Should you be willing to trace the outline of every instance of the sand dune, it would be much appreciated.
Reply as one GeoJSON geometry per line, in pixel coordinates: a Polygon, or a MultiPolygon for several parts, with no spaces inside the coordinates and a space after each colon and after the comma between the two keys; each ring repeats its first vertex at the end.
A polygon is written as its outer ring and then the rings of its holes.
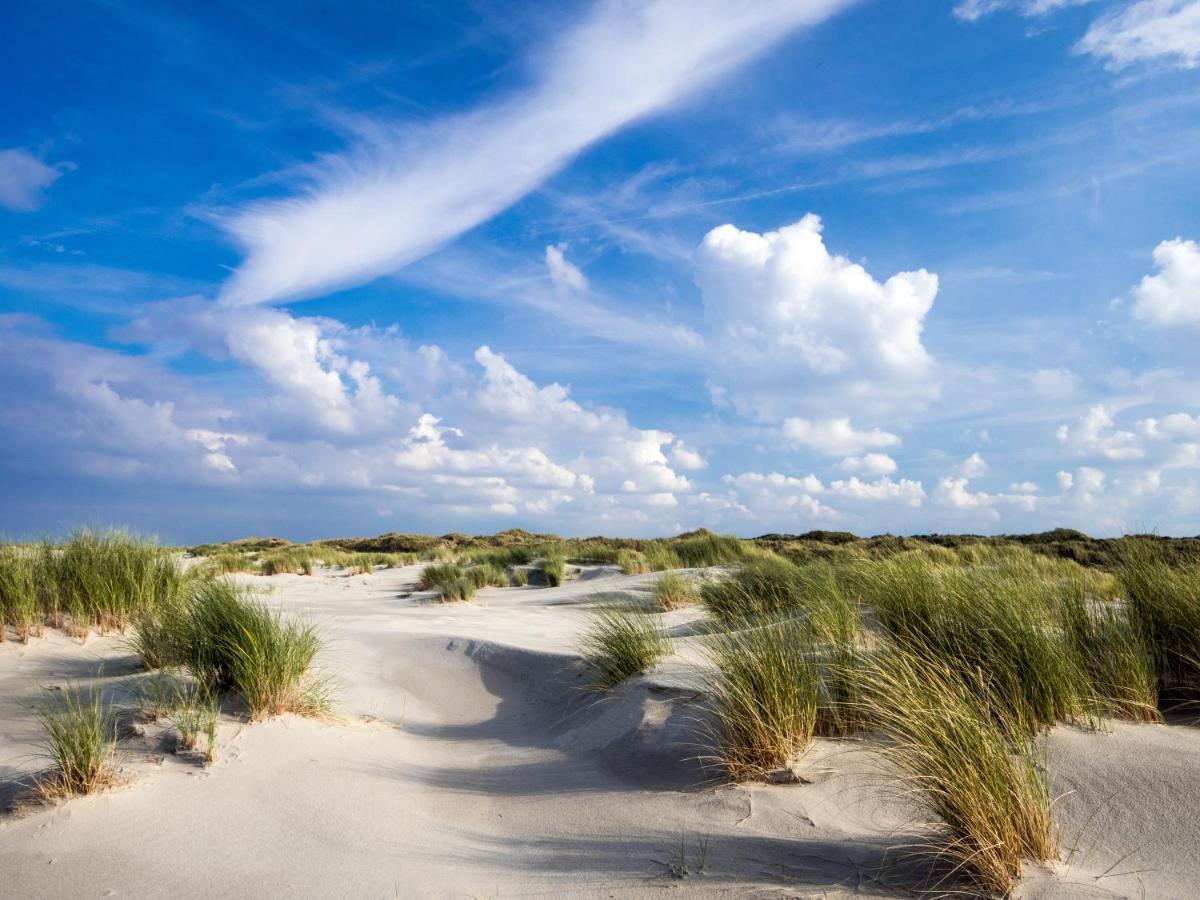
{"type": "MultiPolygon", "coordinates": [[[[574,642],[598,598],[644,593],[655,576],[624,576],[600,566],[559,588],[484,588],[472,604],[432,605],[414,588],[419,566],[356,577],[325,569],[312,577],[285,575],[245,580],[273,588],[272,599],[319,622],[331,640],[323,665],[337,678],[340,722],[284,718],[251,725],[225,719],[218,762],[205,768],[166,753],[150,734],[122,741],[125,784],[105,793],[0,819],[0,895],[7,897],[641,897],[682,890],[686,896],[907,896],[913,875],[890,848],[920,838],[904,802],[887,796],[876,764],[856,742],[819,741],[805,760],[806,785],[723,785],[698,762],[700,713],[692,633],[703,624],[694,610],[666,614],[681,653],[652,675],[633,679],[600,701],[584,691],[574,642]],[[685,858],[690,875],[671,877],[685,858]]],[[[1055,871],[1031,871],[1021,892],[1030,897],[1191,897],[1199,880],[1200,731],[1187,726],[1118,726],[1103,735],[1059,727],[1048,742],[1068,860],[1055,871]]],[[[36,768],[37,725],[30,710],[43,685],[83,679],[103,684],[116,699],[127,698],[137,667],[117,638],[93,638],[82,647],[55,633],[28,646],[0,643],[0,772],[6,801],[36,768]]]]}

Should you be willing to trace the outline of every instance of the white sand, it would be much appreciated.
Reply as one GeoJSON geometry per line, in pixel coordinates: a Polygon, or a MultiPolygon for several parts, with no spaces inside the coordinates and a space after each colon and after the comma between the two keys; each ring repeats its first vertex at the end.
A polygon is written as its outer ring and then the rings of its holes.
{"type": "MultiPolygon", "coordinates": [[[[338,677],[341,724],[287,718],[253,725],[224,721],[218,763],[206,768],[166,753],[152,735],[121,742],[127,785],[21,816],[0,814],[0,897],[639,897],[683,890],[685,896],[897,896],[907,877],[902,867],[884,864],[888,848],[913,836],[906,810],[885,798],[859,743],[820,742],[806,760],[810,785],[705,786],[697,763],[695,683],[689,670],[696,613],[683,609],[667,616],[684,652],[650,677],[636,679],[599,703],[582,693],[573,644],[596,594],[644,590],[654,576],[625,577],[603,568],[559,588],[485,589],[474,604],[432,605],[410,592],[419,567],[347,577],[335,572],[244,580],[274,589],[273,599],[322,623],[332,643],[323,663],[338,677]],[[683,837],[693,874],[681,881],[668,876],[683,837]],[[701,841],[707,841],[703,874],[698,872],[701,841]]],[[[1079,849],[1056,872],[1032,871],[1022,891],[1027,897],[1194,897],[1200,880],[1200,730],[1183,726],[1120,726],[1101,736],[1059,728],[1049,744],[1066,844],[1079,849]]],[[[118,640],[92,638],[83,648],[54,633],[30,645],[0,644],[0,781],[11,783],[36,770],[37,725],[31,711],[41,685],[94,677],[99,666],[111,695],[121,701],[139,676],[118,640]]]]}

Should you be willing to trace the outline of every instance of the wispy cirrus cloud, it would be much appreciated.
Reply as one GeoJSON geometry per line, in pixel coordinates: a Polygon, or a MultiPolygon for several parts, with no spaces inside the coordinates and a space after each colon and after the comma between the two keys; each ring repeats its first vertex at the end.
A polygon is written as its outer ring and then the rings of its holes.
{"type": "Polygon", "coordinates": [[[355,148],[311,166],[308,188],[292,197],[258,203],[220,216],[223,225],[246,251],[246,259],[221,291],[227,304],[254,304],[302,297],[374,279],[400,268],[506,208],[564,166],[580,150],[633,121],[667,107],[746,62],[795,29],[824,20],[856,0],[748,0],[734,5],[721,0],[664,0],[634,5],[605,0],[580,24],[566,32],[543,58],[529,88],[464,114],[444,118],[416,128],[379,128],[355,148]]]}

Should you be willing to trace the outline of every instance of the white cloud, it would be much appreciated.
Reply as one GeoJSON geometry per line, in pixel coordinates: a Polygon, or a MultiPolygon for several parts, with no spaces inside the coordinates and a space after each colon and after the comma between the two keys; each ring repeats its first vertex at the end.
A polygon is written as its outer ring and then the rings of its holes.
{"type": "Polygon", "coordinates": [[[1133,313],[1135,317],[1154,325],[1166,327],[1173,326],[1200,327],[1200,247],[1194,241],[1178,238],[1161,242],[1154,250],[1154,260],[1159,269],[1158,274],[1145,276],[1131,292],[1134,298],[1133,313]]]}
{"type": "Polygon", "coordinates": [[[865,430],[855,429],[848,418],[841,418],[818,421],[795,417],[784,420],[780,433],[787,443],[808,448],[828,455],[857,454],[865,450],[897,446],[902,442],[898,436],[876,428],[865,430]]]}
{"type": "Polygon", "coordinates": [[[965,21],[975,21],[987,15],[1002,10],[1012,10],[1026,17],[1040,16],[1061,8],[1087,4],[1095,0],[960,0],[953,9],[954,16],[965,21]]]}
{"type": "Polygon", "coordinates": [[[1079,455],[1099,456],[1112,460],[1135,460],[1144,457],[1145,453],[1138,435],[1133,432],[1116,428],[1112,408],[1103,404],[1092,406],[1073,427],[1065,424],[1059,426],[1056,433],[1058,441],[1072,452],[1079,455]]]}
{"type": "Polygon", "coordinates": [[[981,454],[975,452],[962,461],[957,468],[958,473],[965,479],[974,479],[982,476],[988,472],[988,466],[981,454]]]}
{"type": "Polygon", "coordinates": [[[938,277],[924,270],[902,272],[878,283],[861,265],[828,252],[823,241],[821,218],[811,213],[796,224],[762,234],[724,225],[709,231],[695,254],[696,281],[701,290],[711,350],[709,361],[714,397],[732,403],[741,411],[769,419],[809,411],[818,402],[887,405],[901,396],[908,400],[932,392],[927,380],[934,363],[921,342],[924,318],[932,306],[938,287],[938,277]],[[800,385],[821,384],[820,390],[806,390],[800,385]]]}
{"type": "Polygon", "coordinates": [[[370,136],[350,151],[311,167],[308,189],[287,199],[267,201],[224,216],[223,224],[246,251],[246,259],[222,292],[225,301],[239,305],[306,296],[369,280],[400,268],[506,208],[564,166],[580,150],[637,119],[663,109],[746,62],[796,28],[821,22],[852,0],[693,0],[687,3],[664,0],[633,4],[611,0],[597,4],[589,18],[567,32],[540,57],[532,85],[513,96],[422,128],[401,131],[369,126],[370,136]]]}
{"type": "Polygon", "coordinates": [[[700,453],[688,447],[684,442],[677,440],[672,444],[670,454],[671,460],[678,468],[688,471],[696,471],[706,468],[707,462],[700,453]]]}
{"type": "Polygon", "coordinates": [[[43,202],[43,191],[55,182],[62,174],[60,168],[49,166],[23,149],[13,148],[0,151],[0,206],[15,212],[25,212],[37,210],[43,202]]]}
{"type": "Polygon", "coordinates": [[[894,474],[898,467],[896,462],[889,456],[885,454],[872,452],[859,456],[849,456],[845,458],[838,464],[838,468],[843,471],[871,476],[886,475],[894,474]]]}
{"type": "Polygon", "coordinates": [[[848,480],[832,482],[829,487],[831,493],[846,498],[871,501],[897,501],[913,507],[920,506],[927,497],[921,482],[903,478],[895,481],[885,475],[873,482],[865,482],[853,476],[848,480]]]}
{"type": "Polygon", "coordinates": [[[1076,52],[1092,54],[1105,60],[1110,68],[1121,69],[1133,63],[1165,58],[1182,68],[1194,68],[1200,61],[1200,0],[1138,0],[1126,7],[1095,22],[1076,46],[1076,52]]]}
{"type": "Polygon", "coordinates": [[[1040,492],[1040,487],[1037,483],[1028,481],[1010,483],[1009,490],[1012,492],[1022,494],[1034,494],[1040,492]]]}
{"type": "Polygon", "coordinates": [[[1013,505],[1028,511],[1035,510],[1040,499],[1031,493],[993,494],[981,491],[970,491],[968,478],[947,476],[940,479],[934,491],[934,500],[941,505],[962,510],[986,510],[989,518],[999,519],[996,507],[1004,505],[1013,505]]]}
{"type": "Polygon", "coordinates": [[[552,282],[559,291],[570,292],[581,292],[586,290],[588,286],[588,281],[580,269],[565,258],[566,244],[548,245],[545,249],[545,263],[552,282]]]}

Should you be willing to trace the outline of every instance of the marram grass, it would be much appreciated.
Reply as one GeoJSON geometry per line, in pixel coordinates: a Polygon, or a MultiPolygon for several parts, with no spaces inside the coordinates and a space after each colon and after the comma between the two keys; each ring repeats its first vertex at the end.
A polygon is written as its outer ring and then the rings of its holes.
{"type": "Polygon", "coordinates": [[[42,755],[50,764],[49,770],[38,781],[38,791],[45,798],[93,793],[115,781],[113,762],[116,744],[115,720],[98,690],[88,697],[75,685],[67,685],[60,691],[47,691],[38,711],[38,717],[43,730],[42,755]]]}
{"type": "Polygon", "coordinates": [[[1003,702],[988,702],[986,684],[970,689],[957,670],[903,650],[888,650],[860,670],[862,714],[887,740],[881,751],[892,775],[899,778],[905,796],[924,810],[936,833],[925,849],[953,863],[954,876],[967,878],[982,892],[1007,895],[1026,861],[1048,861],[1058,858],[1057,830],[1053,822],[1047,772],[1034,739],[1020,720],[995,716],[1003,702]]]}
{"type": "Polygon", "coordinates": [[[590,671],[589,687],[599,690],[610,688],[636,674],[646,671],[671,652],[671,643],[656,616],[636,609],[610,608],[600,610],[593,614],[591,622],[580,641],[580,651],[590,671]]]}

